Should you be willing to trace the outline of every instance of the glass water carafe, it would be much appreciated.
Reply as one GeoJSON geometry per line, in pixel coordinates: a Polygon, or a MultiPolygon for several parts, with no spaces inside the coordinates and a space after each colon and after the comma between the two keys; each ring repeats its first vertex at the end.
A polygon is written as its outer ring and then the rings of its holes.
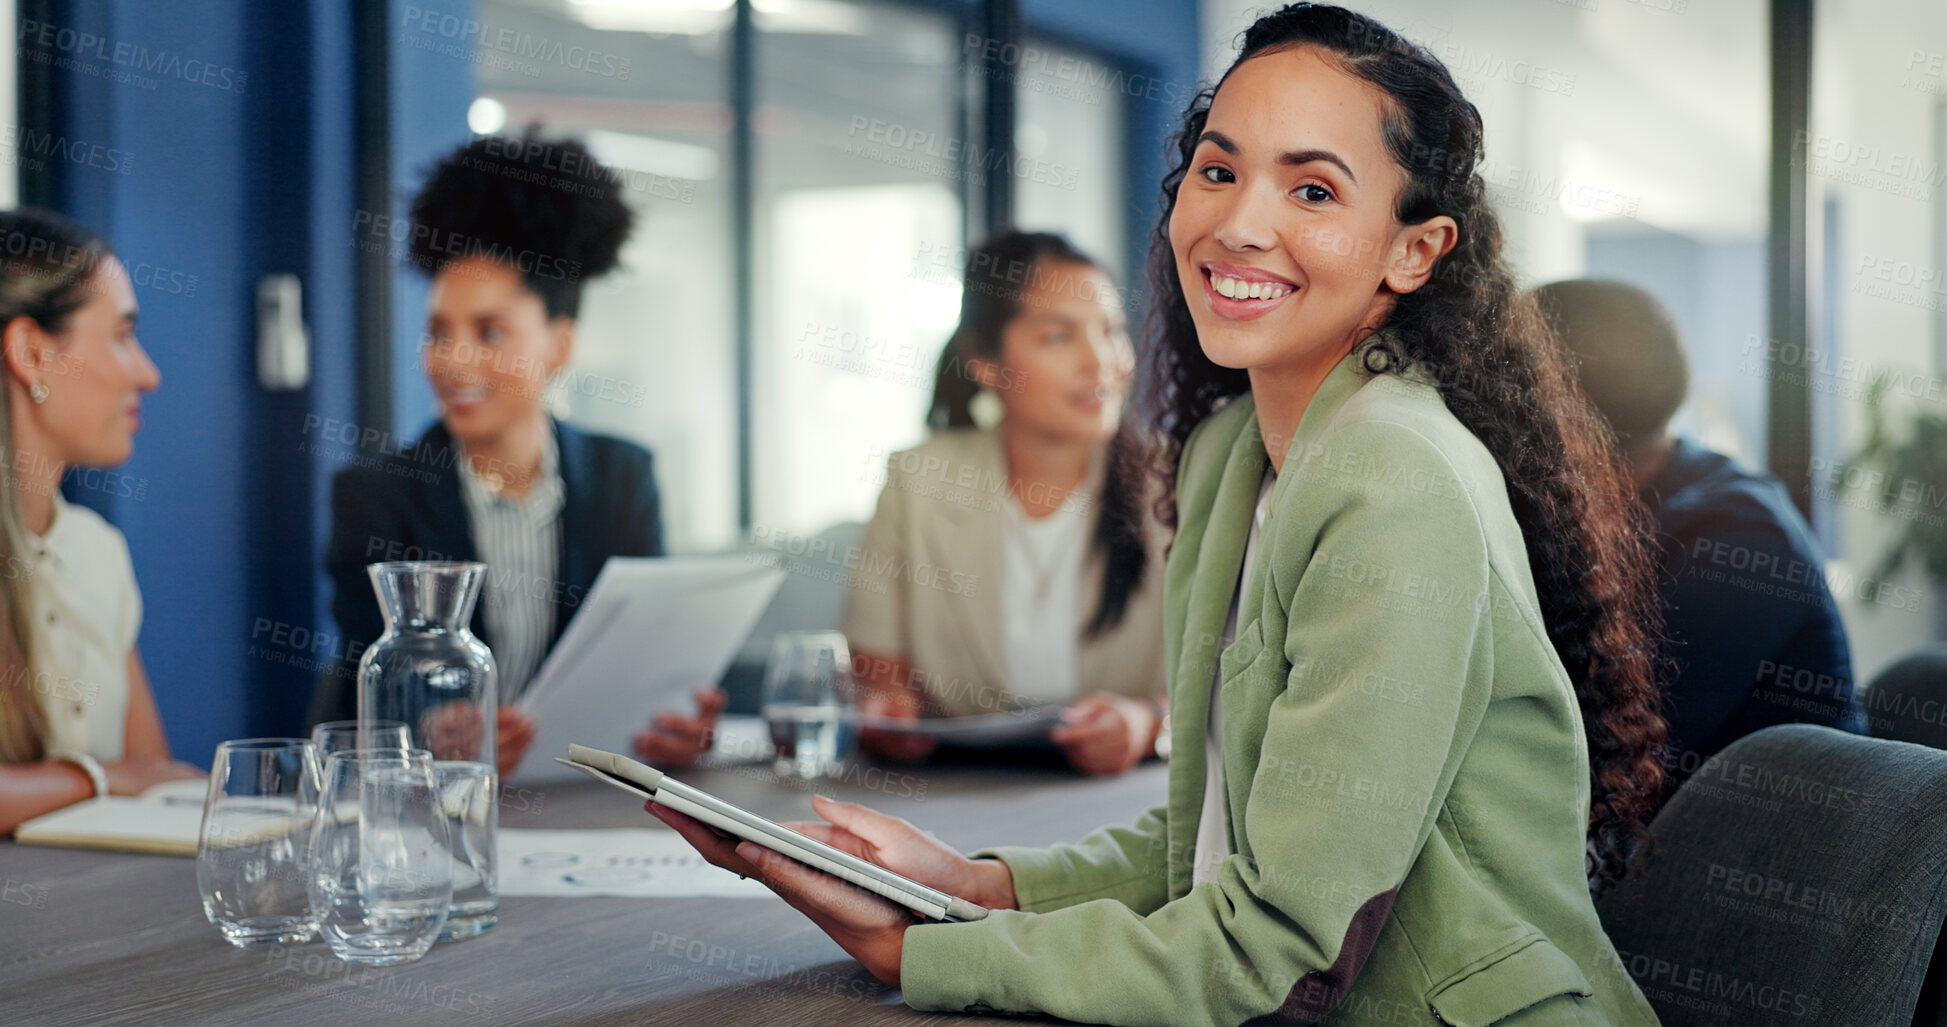
{"type": "Polygon", "coordinates": [[[497,887],[493,861],[499,787],[496,767],[497,671],[491,651],[468,628],[485,579],[486,566],[477,562],[386,562],[367,566],[385,618],[385,633],[361,656],[358,680],[358,717],[361,725],[393,720],[408,725],[413,746],[428,750],[440,766],[441,800],[450,823],[454,862],[453,902],[441,938],[466,938],[492,927],[497,921],[497,887]]]}

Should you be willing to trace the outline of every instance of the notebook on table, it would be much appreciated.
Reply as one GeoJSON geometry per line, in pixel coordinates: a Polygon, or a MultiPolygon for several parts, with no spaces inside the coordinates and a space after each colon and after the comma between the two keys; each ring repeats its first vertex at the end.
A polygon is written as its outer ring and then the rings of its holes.
{"type": "Polygon", "coordinates": [[[195,856],[208,782],[200,777],[158,783],[136,797],[108,796],[89,799],[20,823],[13,836],[17,843],[157,854],[195,856]]]}

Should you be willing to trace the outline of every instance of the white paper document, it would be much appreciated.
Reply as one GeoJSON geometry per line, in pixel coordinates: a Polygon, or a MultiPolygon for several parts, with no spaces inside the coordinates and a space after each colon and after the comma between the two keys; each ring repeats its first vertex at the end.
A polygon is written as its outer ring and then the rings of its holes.
{"type": "Polygon", "coordinates": [[[784,570],[742,555],[700,558],[609,558],[577,613],[516,705],[538,721],[537,736],[510,780],[524,782],[571,779],[578,775],[553,761],[572,741],[621,752],[630,751],[634,734],[646,726],[653,712],[669,708],[693,713],[690,695],[698,687],[718,681],[784,578],[784,570]]]}
{"type": "Polygon", "coordinates": [[[536,830],[504,829],[498,830],[498,888],[500,896],[575,897],[600,896],[649,897],[767,897],[774,894],[757,881],[739,879],[736,875],[708,863],[674,831],[645,828],[596,830],[536,830]]]}
{"type": "Polygon", "coordinates": [[[710,767],[746,765],[751,763],[768,762],[774,758],[774,749],[767,724],[760,715],[724,714],[719,717],[711,750],[702,758],[701,765],[710,767]]]}

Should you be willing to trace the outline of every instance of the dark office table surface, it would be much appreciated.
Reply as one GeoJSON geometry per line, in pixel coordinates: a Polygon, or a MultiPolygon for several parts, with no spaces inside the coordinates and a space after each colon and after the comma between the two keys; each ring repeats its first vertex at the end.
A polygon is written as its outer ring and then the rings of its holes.
{"type": "MultiPolygon", "coordinates": [[[[477,939],[436,945],[420,962],[389,968],[354,967],[336,960],[322,942],[244,951],[227,944],[202,915],[193,859],[34,847],[0,840],[0,1022],[8,1025],[243,1024],[301,1027],[382,1022],[595,1025],[760,1025],[994,1022],[993,1018],[914,1012],[801,916],[777,899],[502,898],[500,924],[477,939]]],[[[1044,844],[1078,837],[1097,824],[1129,821],[1164,798],[1166,767],[1153,762],[1117,779],[1089,779],[1055,766],[932,764],[906,768],[860,764],[842,779],[818,783],[818,791],[906,817],[963,850],[999,843],[1044,844]]],[[[661,827],[625,794],[591,780],[504,787],[500,824],[519,828],[661,827]]],[[[808,789],[754,765],[693,771],[683,778],[774,819],[811,819],[808,789]]]]}

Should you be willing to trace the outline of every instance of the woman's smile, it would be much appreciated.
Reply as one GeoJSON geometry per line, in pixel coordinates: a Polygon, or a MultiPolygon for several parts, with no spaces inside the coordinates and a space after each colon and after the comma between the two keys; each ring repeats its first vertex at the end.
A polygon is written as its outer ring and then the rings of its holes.
{"type": "Polygon", "coordinates": [[[1201,262],[1205,301],[1213,314],[1231,320],[1252,320],[1270,313],[1300,289],[1297,285],[1286,278],[1257,269],[1212,260],[1201,262]]]}
{"type": "Polygon", "coordinates": [[[440,384],[436,390],[438,399],[442,407],[453,413],[464,413],[489,398],[489,390],[485,384],[477,382],[467,383],[452,382],[440,384]]]}

